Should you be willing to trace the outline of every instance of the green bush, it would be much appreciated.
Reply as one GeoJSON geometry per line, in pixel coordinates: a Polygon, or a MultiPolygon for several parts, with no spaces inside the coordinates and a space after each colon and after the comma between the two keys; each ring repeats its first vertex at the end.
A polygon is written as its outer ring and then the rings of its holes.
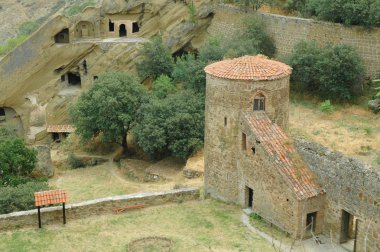
{"type": "Polygon", "coordinates": [[[221,60],[223,59],[225,52],[225,48],[223,48],[223,44],[224,42],[221,38],[217,37],[213,37],[208,40],[206,44],[199,49],[199,59],[204,62],[208,63],[221,60]]]}
{"type": "Polygon", "coordinates": [[[173,78],[176,83],[183,83],[185,88],[186,89],[190,89],[195,91],[199,93],[205,93],[206,75],[204,69],[206,63],[198,58],[198,60],[195,55],[191,54],[186,54],[179,58],[178,58],[172,74],[173,78]]]}
{"type": "Polygon", "coordinates": [[[169,77],[165,75],[161,75],[160,77],[153,82],[153,87],[152,91],[155,96],[160,99],[166,98],[169,94],[172,94],[176,92],[177,90],[176,86],[175,86],[170,78],[171,77],[169,77]]]}
{"type": "Polygon", "coordinates": [[[16,211],[22,211],[31,209],[35,208],[34,205],[34,192],[49,190],[49,187],[46,182],[27,182],[29,183],[19,185],[16,187],[0,187],[0,214],[4,214],[16,211]]]}
{"type": "Polygon", "coordinates": [[[71,168],[78,169],[76,168],[81,168],[85,167],[84,161],[83,163],[82,160],[74,154],[73,153],[69,153],[67,159],[67,161],[71,168]]]}
{"type": "Polygon", "coordinates": [[[301,42],[295,46],[290,60],[290,64],[293,68],[292,81],[299,85],[302,91],[307,91],[326,99],[341,100],[350,100],[355,96],[353,87],[363,81],[364,73],[364,69],[360,58],[356,52],[352,47],[345,45],[318,47],[315,42],[301,42]]]}
{"type": "Polygon", "coordinates": [[[39,27],[40,26],[38,22],[34,21],[25,21],[27,22],[22,23],[19,28],[18,34],[21,35],[29,35],[38,29],[39,27]]]}
{"type": "Polygon", "coordinates": [[[149,78],[156,79],[161,75],[165,75],[170,76],[174,66],[174,61],[172,57],[171,53],[168,47],[164,45],[161,37],[156,35],[151,42],[144,43],[142,49],[140,50],[142,54],[143,60],[136,65],[139,77],[143,80],[149,78]]]}
{"type": "Polygon", "coordinates": [[[333,113],[335,109],[331,102],[329,101],[331,100],[324,100],[326,101],[322,102],[320,108],[323,113],[329,114],[333,113]]]}
{"type": "Polygon", "coordinates": [[[227,41],[226,56],[229,57],[237,57],[245,55],[250,55],[263,54],[270,57],[274,56],[276,52],[276,49],[272,38],[266,33],[265,29],[264,24],[260,18],[255,16],[251,16],[243,19],[243,23],[242,28],[235,34],[231,40],[227,41]]]}
{"type": "Polygon", "coordinates": [[[5,44],[4,45],[0,45],[0,56],[8,54],[10,52],[20,44],[26,40],[27,38],[27,36],[25,35],[21,35],[15,38],[9,39],[5,42],[5,44]]]}
{"type": "Polygon", "coordinates": [[[0,186],[16,186],[19,184],[25,183],[31,179],[28,177],[34,168],[37,160],[37,151],[34,149],[26,147],[24,141],[19,138],[14,136],[6,130],[0,127],[0,186]]]}
{"type": "Polygon", "coordinates": [[[376,158],[376,160],[375,160],[378,165],[380,165],[380,156],[379,154],[376,158]]]}
{"type": "Polygon", "coordinates": [[[144,104],[139,111],[139,119],[133,129],[133,133],[137,143],[145,152],[152,157],[160,157],[164,155],[171,155],[182,158],[186,158],[194,152],[203,146],[204,132],[204,96],[187,90],[183,90],[168,96],[164,99],[151,98],[148,103],[144,104]]]}

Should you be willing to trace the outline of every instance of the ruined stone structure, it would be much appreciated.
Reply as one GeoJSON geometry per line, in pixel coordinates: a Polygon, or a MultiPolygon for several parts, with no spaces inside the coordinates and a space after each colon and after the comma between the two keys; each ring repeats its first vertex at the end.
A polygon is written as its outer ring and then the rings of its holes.
{"type": "Polygon", "coordinates": [[[379,209],[376,196],[380,195],[379,187],[380,175],[363,166],[338,155],[330,155],[327,150],[297,143],[298,151],[293,143],[284,132],[288,125],[289,77],[292,69],[284,64],[258,56],[245,56],[231,60],[226,60],[209,65],[205,69],[207,74],[206,95],[205,154],[205,189],[207,194],[225,201],[232,202],[248,207],[268,221],[295,237],[305,238],[313,234],[324,233],[337,243],[342,243],[354,238],[356,251],[376,251],[379,247],[379,209]]]}
{"type": "Polygon", "coordinates": [[[316,232],[321,232],[321,221],[323,217],[324,193],[306,164],[300,158],[289,140],[281,128],[287,129],[288,125],[289,79],[291,68],[283,63],[267,59],[262,56],[245,56],[231,60],[226,60],[209,65],[205,69],[207,74],[206,97],[205,160],[205,191],[215,197],[251,208],[265,219],[275,224],[285,231],[295,236],[305,235],[304,229],[309,228],[316,232]]]}

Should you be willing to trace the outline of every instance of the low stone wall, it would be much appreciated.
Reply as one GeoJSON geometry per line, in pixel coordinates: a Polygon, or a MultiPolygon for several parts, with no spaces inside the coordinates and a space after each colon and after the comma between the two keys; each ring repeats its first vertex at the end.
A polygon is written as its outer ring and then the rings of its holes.
{"type": "Polygon", "coordinates": [[[297,139],[296,144],[297,149],[309,166],[314,172],[323,188],[325,189],[327,202],[325,214],[323,231],[326,235],[331,237],[335,242],[339,243],[341,239],[342,215],[343,210],[358,218],[357,247],[357,251],[380,251],[380,208],[379,204],[380,192],[380,172],[373,167],[367,165],[359,160],[344,155],[317,144],[297,139]]]}
{"type": "MultiPolygon", "coordinates": [[[[173,190],[164,192],[144,193],[125,195],[115,196],[104,198],[96,199],[79,203],[66,205],[66,213],[67,221],[84,218],[94,215],[112,213],[113,208],[125,207],[127,205],[133,205],[143,203],[147,206],[159,205],[171,202],[178,202],[190,200],[195,200],[199,198],[199,189],[191,188],[182,188],[184,189],[173,190]]],[[[11,214],[0,215],[0,229],[1,231],[27,227],[38,227],[37,209],[34,210],[10,213],[11,214]]],[[[62,206],[58,206],[54,207],[41,208],[42,226],[53,224],[62,223],[62,206]]]]}

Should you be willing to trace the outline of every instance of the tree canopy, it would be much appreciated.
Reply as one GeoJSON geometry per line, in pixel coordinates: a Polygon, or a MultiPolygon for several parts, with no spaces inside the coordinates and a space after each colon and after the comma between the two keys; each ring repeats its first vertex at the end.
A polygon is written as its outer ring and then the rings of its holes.
{"type": "Polygon", "coordinates": [[[174,66],[174,61],[172,57],[171,53],[168,47],[164,45],[161,37],[156,35],[151,41],[144,43],[141,49],[143,60],[136,65],[139,77],[143,80],[149,78],[156,79],[161,75],[165,75],[170,76],[174,66]]]}
{"type": "Polygon", "coordinates": [[[356,52],[352,47],[345,45],[341,45],[320,47],[314,42],[301,42],[295,46],[293,53],[291,57],[290,63],[293,68],[293,74],[291,77],[293,81],[300,84],[303,89],[318,95],[323,98],[338,100],[350,100],[354,97],[353,87],[359,84],[363,79],[364,73],[364,69],[360,58],[356,52]]]}
{"type": "Polygon", "coordinates": [[[137,111],[143,102],[146,92],[145,88],[131,75],[124,73],[106,73],[98,78],[92,87],[88,91],[81,94],[76,104],[71,107],[69,111],[74,125],[76,129],[76,133],[81,136],[84,140],[90,140],[92,137],[100,135],[101,140],[109,142],[120,142],[127,152],[127,143],[126,138],[127,134],[135,120],[137,111]]]}
{"type": "Polygon", "coordinates": [[[144,104],[139,111],[139,115],[136,126],[134,127],[133,132],[137,142],[146,153],[153,157],[158,157],[169,154],[182,158],[186,158],[199,148],[203,147],[204,129],[204,97],[189,90],[183,90],[174,94],[168,95],[166,99],[151,98],[149,103],[144,104]]]}
{"type": "Polygon", "coordinates": [[[0,127],[0,185],[5,186],[16,186],[19,184],[24,183],[30,179],[28,177],[34,168],[37,160],[37,151],[34,149],[26,147],[23,140],[13,135],[6,130],[0,127]]]}

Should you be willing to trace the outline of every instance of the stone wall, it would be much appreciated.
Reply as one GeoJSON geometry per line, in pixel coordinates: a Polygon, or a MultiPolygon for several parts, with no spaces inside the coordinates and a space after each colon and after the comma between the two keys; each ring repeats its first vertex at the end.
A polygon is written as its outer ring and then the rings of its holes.
{"type": "Polygon", "coordinates": [[[240,81],[221,79],[207,74],[206,97],[205,124],[205,186],[206,192],[217,198],[227,201],[238,203],[238,175],[236,167],[237,159],[237,152],[240,148],[239,127],[239,121],[241,112],[253,110],[253,99],[258,92],[262,93],[265,97],[265,108],[269,117],[283,128],[287,128],[288,124],[289,84],[289,76],[280,79],[267,81],[240,81]]]}
{"type": "Polygon", "coordinates": [[[320,145],[302,140],[297,140],[296,145],[298,150],[310,167],[316,174],[320,183],[326,192],[326,209],[323,229],[325,234],[332,237],[335,242],[340,243],[341,235],[342,212],[343,210],[358,218],[357,251],[380,251],[380,207],[378,204],[380,201],[380,172],[356,159],[345,156],[337,152],[332,151],[320,145]]]}
{"type": "MultiPolygon", "coordinates": [[[[187,189],[181,189],[162,192],[133,194],[116,196],[92,200],[79,203],[66,205],[66,214],[68,222],[77,219],[85,218],[89,216],[112,213],[113,208],[118,208],[136,204],[143,203],[147,206],[159,205],[171,202],[179,202],[189,200],[195,200],[199,198],[199,189],[189,188],[187,189]]],[[[0,230],[10,230],[18,228],[31,227],[38,227],[38,223],[37,210],[31,210],[29,211],[16,212],[8,214],[0,215],[0,230]]],[[[42,226],[50,224],[62,223],[62,206],[58,206],[54,207],[41,208],[42,226]]]]}
{"type": "MultiPolygon", "coordinates": [[[[274,40],[278,52],[278,56],[282,56],[291,53],[294,45],[303,40],[309,41],[314,40],[322,44],[346,44],[351,46],[357,50],[363,61],[368,76],[374,76],[376,72],[380,70],[380,28],[374,28],[370,30],[357,26],[352,26],[348,27],[343,25],[307,19],[269,14],[265,14],[259,13],[260,18],[264,21],[268,32],[274,40]]],[[[208,29],[208,33],[213,36],[223,35],[227,37],[233,36],[234,32],[241,27],[241,19],[251,14],[242,11],[238,8],[226,5],[219,4],[214,6],[214,11],[215,15],[213,21],[208,29]]]]}

